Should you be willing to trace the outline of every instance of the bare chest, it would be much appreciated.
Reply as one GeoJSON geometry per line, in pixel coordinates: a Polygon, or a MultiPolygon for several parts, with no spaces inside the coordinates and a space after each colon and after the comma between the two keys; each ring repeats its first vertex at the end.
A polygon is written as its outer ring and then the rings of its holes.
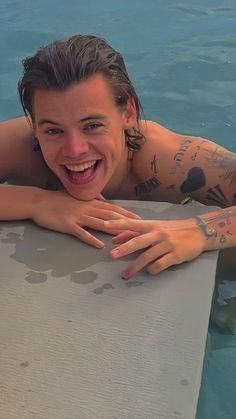
{"type": "Polygon", "coordinates": [[[132,171],[125,179],[122,183],[119,188],[115,193],[111,193],[106,197],[107,199],[134,200],[155,201],[159,200],[158,197],[158,190],[161,185],[160,182],[156,176],[152,176],[147,179],[140,177],[138,178],[134,176],[132,171]]]}

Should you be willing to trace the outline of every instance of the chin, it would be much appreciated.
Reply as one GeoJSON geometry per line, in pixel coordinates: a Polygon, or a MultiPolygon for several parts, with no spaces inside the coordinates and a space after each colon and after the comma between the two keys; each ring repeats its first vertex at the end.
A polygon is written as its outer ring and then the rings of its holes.
{"type": "Polygon", "coordinates": [[[90,201],[97,198],[101,193],[102,192],[88,191],[72,191],[67,189],[67,192],[74,198],[81,201],[90,201]]]}

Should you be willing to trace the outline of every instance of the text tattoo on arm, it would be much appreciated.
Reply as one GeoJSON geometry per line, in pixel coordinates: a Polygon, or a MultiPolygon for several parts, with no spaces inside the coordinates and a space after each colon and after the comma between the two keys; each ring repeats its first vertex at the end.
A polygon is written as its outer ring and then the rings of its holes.
{"type": "Polygon", "coordinates": [[[172,175],[176,174],[178,169],[181,168],[181,163],[186,152],[191,144],[192,144],[193,140],[188,138],[183,142],[181,143],[173,159],[174,160],[174,164],[171,169],[170,174],[172,175]]]}

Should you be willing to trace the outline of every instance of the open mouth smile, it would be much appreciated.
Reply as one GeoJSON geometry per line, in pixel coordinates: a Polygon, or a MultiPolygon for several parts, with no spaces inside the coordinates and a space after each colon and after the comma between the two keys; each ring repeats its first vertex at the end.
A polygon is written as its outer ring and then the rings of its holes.
{"type": "Polygon", "coordinates": [[[71,182],[78,185],[81,184],[85,184],[91,182],[96,176],[98,170],[101,165],[102,160],[93,160],[91,161],[79,164],[64,165],[64,166],[67,176],[71,182]]]}

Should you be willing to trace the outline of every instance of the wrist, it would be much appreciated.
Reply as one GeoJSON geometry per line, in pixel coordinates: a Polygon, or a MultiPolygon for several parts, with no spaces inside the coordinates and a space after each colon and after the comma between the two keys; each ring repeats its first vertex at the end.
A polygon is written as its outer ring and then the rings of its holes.
{"type": "Polygon", "coordinates": [[[194,219],[198,227],[201,231],[205,239],[204,251],[205,250],[213,250],[217,248],[216,245],[216,239],[218,235],[217,229],[213,227],[208,225],[207,221],[202,218],[202,216],[193,216],[194,219]]]}
{"type": "Polygon", "coordinates": [[[230,247],[235,245],[236,217],[236,211],[234,206],[229,208],[221,209],[193,217],[198,227],[202,234],[205,239],[205,250],[213,250],[225,248],[230,247]]]}
{"type": "Polygon", "coordinates": [[[1,198],[0,211],[0,220],[3,221],[10,220],[14,220],[33,219],[34,217],[35,209],[40,201],[44,195],[46,191],[37,187],[25,186],[20,186],[4,184],[0,186],[0,194],[1,198]]]}
{"type": "Polygon", "coordinates": [[[36,187],[30,187],[28,203],[28,207],[27,210],[28,214],[27,218],[31,219],[35,221],[37,217],[38,212],[41,212],[43,207],[44,203],[46,203],[46,206],[49,200],[49,196],[50,196],[52,192],[36,187]]]}

